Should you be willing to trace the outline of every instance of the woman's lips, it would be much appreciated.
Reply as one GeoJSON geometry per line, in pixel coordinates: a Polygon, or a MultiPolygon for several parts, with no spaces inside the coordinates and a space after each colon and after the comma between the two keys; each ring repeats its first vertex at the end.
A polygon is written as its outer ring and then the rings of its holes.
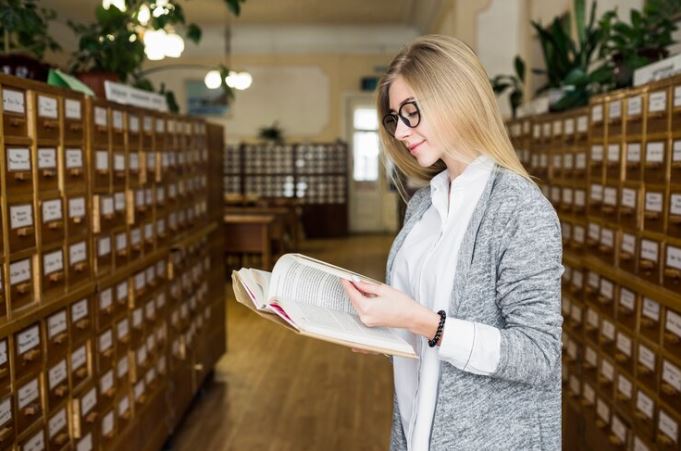
{"type": "Polygon", "coordinates": [[[419,146],[425,142],[425,140],[411,146],[409,146],[409,149],[410,153],[414,154],[419,146]]]}

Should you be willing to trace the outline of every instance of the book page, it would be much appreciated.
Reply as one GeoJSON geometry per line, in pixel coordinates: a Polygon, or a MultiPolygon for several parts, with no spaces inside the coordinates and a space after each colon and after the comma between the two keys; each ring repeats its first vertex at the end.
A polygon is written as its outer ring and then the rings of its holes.
{"type": "Polygon", "coordinates": [[[254,305],[257,309],[262,310],[267,308],[268,300],[266,294],[268,291],[271,275],[269,272],[256,269],[243,268],[238,271],[238,275],[242,283],[254,305]]]}
{"type": "Polygon", "coordinates": [[[340,272],[330,273],[306,263],[294,254],[286,254],[278,260],[273,270],[270,282],[268,297],[270,301],[276,299],[286,310],[291,302],[314,305],[333,310],[356,314],[353,307],[340,282],[340,272]]]}

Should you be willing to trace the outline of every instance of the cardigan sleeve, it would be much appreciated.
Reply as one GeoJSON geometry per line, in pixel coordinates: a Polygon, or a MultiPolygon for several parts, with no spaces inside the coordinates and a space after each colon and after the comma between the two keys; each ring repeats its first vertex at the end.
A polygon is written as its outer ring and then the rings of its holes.
{"type": "Polygon", "coordinates": [[[497,303],[506,325],[500,329],[500,355],[498,366],[491,376],[535,385],[551,384],[560,379],[561,332],[562,322],[560,307],[560,298],[562,267],[562,242],[558,218],[553,208],[543,196],[528,195],[525,200],[518,205],[501,238],[497,264],[497,284],[496,293],[497,303]]]}

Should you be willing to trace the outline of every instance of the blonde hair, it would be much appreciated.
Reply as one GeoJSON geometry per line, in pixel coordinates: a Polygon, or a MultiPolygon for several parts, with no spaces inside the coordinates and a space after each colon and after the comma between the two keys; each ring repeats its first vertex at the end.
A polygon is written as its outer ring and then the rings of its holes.
{"type": "MultiPolygon", "coordinates": [[[[401,76],[413,91],[423,119],[431,124],[436,141],[455,159],[468,163],[480,154],[488,156],[500,166],[530,180],[530,176],[522,165],[507,135],[488,76],[472,49],[456,38],[440,35],[429,35],[418,38],[404,48],[393,60],[387,72],[380,81],[377,99],[377,108],[380,119],[389,112],[389,89],[395,79],[401,76]]],[[[404,144],[388,133],[383,126],[379,132],[382,148],[389,159],[407,176],[427,181],[447,167],[441,159],[429,168],[422,168],[407,151],[404,144]]],[[[398,180],[394,181],[404,198],[404,187],[398,180]]]]}

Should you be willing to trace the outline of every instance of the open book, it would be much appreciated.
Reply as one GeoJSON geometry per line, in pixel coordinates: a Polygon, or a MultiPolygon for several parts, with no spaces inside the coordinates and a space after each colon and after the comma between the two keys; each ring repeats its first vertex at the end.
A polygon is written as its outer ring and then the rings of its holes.
{"type": "Polygon", "coordinates": [[[237,300],[260,315],[303,335],[355,348],[392,355],[417,358],[413,347],[397,334],[395,330],[387,328],[369,328],[361,322],[340,282],[340,278],[378,282],[355,273],[300,254],[286,254],[279,258],[271,273],[257,269],[243,268],[232,273],[233,289],[237,300]]]}

